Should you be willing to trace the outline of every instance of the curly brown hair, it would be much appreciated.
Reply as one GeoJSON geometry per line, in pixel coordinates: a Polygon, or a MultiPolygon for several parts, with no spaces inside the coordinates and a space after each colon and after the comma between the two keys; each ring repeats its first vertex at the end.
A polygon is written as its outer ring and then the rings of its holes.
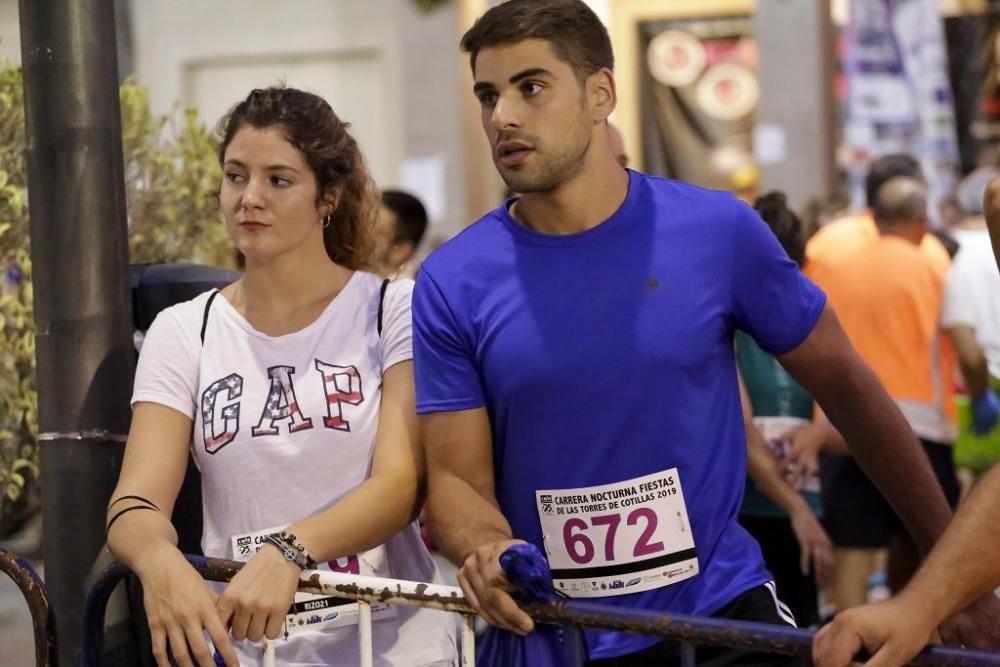
{"type": "Polygon", "coordinates": [[[220,139],[219,158],[221,164],[228,146],[237,132],[246,124],[259,129],[278,126],[283,129],[286,139],[302,153],[316,179],[319,202],[331,198],[336,204],[330,224],[324,228],[324,243],[327,253],[335,263],[354,270],[369,268],[374,244],[374,224],[380,206],[378,193],[357,143],[348,131],[350,125],[340,119],[324,99],[314,94],[283,86],[255,89],[220,120],[217,130],[220,139]]]}

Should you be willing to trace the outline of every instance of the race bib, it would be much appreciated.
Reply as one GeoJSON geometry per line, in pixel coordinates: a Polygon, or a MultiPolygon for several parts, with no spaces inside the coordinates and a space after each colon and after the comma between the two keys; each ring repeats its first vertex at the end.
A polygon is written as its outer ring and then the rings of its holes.
{"type": "Polygon", "coordinates": [[[552,571],[555,588],[571,597],[601,597],[653,590],[694,576],[700,571],[677,468],[666,471],[612,484],[580,488],[536,491],[536,501],[547,555],[552,571]]]}
{"type": "MultiPolygon", "coordinates": [[[[358,603],[348,599],[297,592],[286,619],[283,634],[286,639],[305,630],[328,629],[358,624],[358,603]]],[[[384,545],[368,551],[319,564],[315,569],[369,576],[387,577],[386,552],[384,545]]],[[[265,542],[264,537],[279,531],[283,528],[272,528],[232,537],[231,544],[234,559],[245,562],[258,552],[265,542]]],[[[372,621],[395,617],[396,613],[394,606],[384,603],[372,603],[372,621]]]]}

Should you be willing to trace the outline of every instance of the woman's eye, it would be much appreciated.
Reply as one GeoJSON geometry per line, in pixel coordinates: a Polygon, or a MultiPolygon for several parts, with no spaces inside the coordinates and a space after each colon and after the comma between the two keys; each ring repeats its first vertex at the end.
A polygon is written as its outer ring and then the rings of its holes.
{"type": "Polygon", "coordinates": [[[233,172],[225,172],[225,178],[230,182],[236,184],[242,183],[244,180],[244,176],[241,174],[233,172]]]}
{"type": "Polygon", "coordinates": [[[279,176],[271,176],[271,184],[277,187],[283,187],[288,185],[292,182],[290,180],[279,176]]]}

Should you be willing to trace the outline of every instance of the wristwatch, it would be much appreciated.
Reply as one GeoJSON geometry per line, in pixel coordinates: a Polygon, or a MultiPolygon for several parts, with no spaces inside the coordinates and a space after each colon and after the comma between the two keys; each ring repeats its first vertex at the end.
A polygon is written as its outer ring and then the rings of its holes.
{"type": "Polygon", "coordinates": [[[297,539],[295,535],[286,531],[282,531],[277,533],[273,533],[265,537],[265,541],[277,547],[285,559],[294,563],[304,570],[315,569],[317,563],[311,556],[308,551],[297,539]]]}

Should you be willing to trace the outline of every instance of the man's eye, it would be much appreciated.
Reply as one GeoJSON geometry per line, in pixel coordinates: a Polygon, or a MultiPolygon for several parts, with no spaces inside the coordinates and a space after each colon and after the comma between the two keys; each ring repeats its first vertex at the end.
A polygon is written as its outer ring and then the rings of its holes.
{"type": "Polygon", "coordinates": [[[480,103],[485,106],[494,106],[497,100],[497,94],[494,92],[484,92],[479,94],[479,99],[480,103]]]}
{"type": "Polygon", "coordinates": [[[525,94],[530,96],[536,94],[542,90],[542,86],[535,82],[527,82],[523,85],[522,89],[525,94]]]}

